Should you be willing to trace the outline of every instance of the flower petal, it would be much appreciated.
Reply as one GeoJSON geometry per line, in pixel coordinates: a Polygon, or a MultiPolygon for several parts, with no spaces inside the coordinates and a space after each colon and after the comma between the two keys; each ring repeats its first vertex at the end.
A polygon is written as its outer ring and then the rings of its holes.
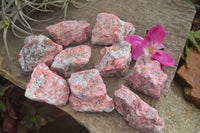
{"type": "Polygon", "coordinates": [[[151,28],[147,34],[152,40],[154,44],[158,45],[162,45],[163,40],[164,41],[166,34],[166,33],[163,26],[161,25],[156,25],[155,27],[151,28]]]}
{"type": "Polygon", "coordinates": [[[152,40],[153,45],[152,43],[152,47],[154,47],[154,49],[164,49],[165,47],[162,43],[158,44],[159,43],[153,43],[153,42],[152,40]]]}
{"type": "Polygon", "coordinates": [[[142,42],[143,40],[143,38],[139,36],[135,35],[129,35],[126,37],[126,41],[132,45],[132,43],[133,45],[135,41],[137,41],[142,42]]]}
{"type": "Polygon", "coordinates": [[[167,52],[160,50],[156,50],[152,53],[151,58],[151,59],[159,61],[162,65],[167,66],[174,66],[175,62],[174,58],[170,56],[167,52]]]}
{"type": "Polygon", "coordinates": [[[144,55],[144,51],[143,44],[141,42],[137,41],[132,45],[133,50],[132,48],[132,50],[131,55],[134,60],[137,60],[138,57],[142,55],[144,55]]]}
{"type": "Polygon", "coordinates": [[[158,45],[157,44],[157,49],[164,49],[165,47],[162,43],[158,45]]]}
{"type": "Polygon", "coordinates": [[[151,47],[153,43],[151,38],[149,37],[151,36],[146,35],[144,38],[143,42],[141,43],[143,43],[145,48],[151,47]]]}

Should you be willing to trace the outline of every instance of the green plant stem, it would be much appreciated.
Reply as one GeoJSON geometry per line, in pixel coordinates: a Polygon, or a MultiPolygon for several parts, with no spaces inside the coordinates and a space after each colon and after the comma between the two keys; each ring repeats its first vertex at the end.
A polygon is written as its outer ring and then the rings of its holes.
{"type": "MultiPolygon", "coordinates": [[[[9,28],[11,28],[11,30],[15,37],[20,38],[24,38],[24,36],[18,35],[17,31],[26,35],[30,35],[33,34],[33,31],[44,31],[42,30],[32,28],[29,22],[27,21],[39,22],[43,22],[51,20],[52,19],[40,20],[34,19],[29,16],[28,14],[31,12],[31,13],[37,10],[37,11],[44,12],[54,12],[54,10],[49,10],[48,6],[59,7],[63,7],[64,17],[64,21],[66,18],[67,12],[69,4],[71,4],[75,7],[78,8],[82,8],[84,5],[77,0],[1,0],[0,22],[0,30],[3,30],[3,39],[5,47],[7,53],[9,58],[10,58],[10,55],[7,42],[7,33],[9,28]],[[15,23],[18,22],[24,27],[22,28],[15,23]]],[[[91,0],[86,0],[86,1],[90,1],[91,0]]]]}
{"type": "Polygon", "coordinates": [[[10,55],[7,43],[7,32],[10,25],[7,25],[3,30],[3,39],[6,50],[6,51],[10,60],[10,57],[11,59],[10,55]]]}
{"type": "Polygon", "coordinates": [[[188,38],[190,40],[194,47],[196,47],[197,50],[200,54],[200,47],[198,43],[195,39],[191,33],[188,38]]]}

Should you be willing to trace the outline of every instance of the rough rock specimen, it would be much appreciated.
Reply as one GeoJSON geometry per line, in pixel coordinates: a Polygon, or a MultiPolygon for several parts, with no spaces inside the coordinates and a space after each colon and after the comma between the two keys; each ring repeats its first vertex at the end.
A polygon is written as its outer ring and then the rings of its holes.
{"type": "Polygon", "coordinates": [[[32,36],[26,37],[25,41],[23,42],[26,44],[21,50],[18,57],[18,60],[20,64],[22,69],[27,72],[29,71],[33,71],[34,68],[40,63],[44,63],[47,65],[51,64],[54,58],[58,53],[62,51],[62,46],[59,45],[55,43],[47,37],[43,36],[44,35],[41,35],[37,36],[32,36]]]}
{"type": "Polygon", "coordinates": [[[110,98],[107,94],[106,87],[97,69],[93,69],[91,70],[87,70],[79,72],[73,73],[72,73],[70,79],[69,77],[68,81],[70,85],[71,93],[69,100],[70,103],[73,109],[77,111],[83,112],[87,111],[88,112],[111,112],[114,108],[114,104],[112,98],[110,98]]]}
{"type": "Polygon", "coordinates": [[[188,58],[189,62],[188,63],[188,69],[185,65],[185,64],[182,66],[180,68],[177,72],[177,73],[181,78],[179,79],[181,84],[185,86],[184,90],[185,98],[186,98],[194,104],[199,108],[200,108],[200,80],[199,82],[200,76],[200,55],[197,51],[190,48],[190,53],[188,58]],[[183,84],[185,82],[188,84],[183,84]],[[183,80],[180,80],[181,79],[183,80]]]}
{"type": "Polygon", "coordinates": [[[84,67],[84,65],[88,63],[91,55],[91,48],[89,46],[85,45],[80,45],[80,46],[68,48],[60,52],[55,58],[51,66],[51,68],[52,70],[57,72],[60,75],[65,76],[63,77],[68,78],[71,74],[71,73],[79,71],[84,67]]]}
{"type": "Polygon", "coordinates": [[[62,77],[57,75],[50,70],[44,63],[41,63],[35,68],[31,76],[31,79],[27,86],[25,94],[26,97],[33,100],[47,102],[45,103],[56,105],[58,106],[65,105],[68,99],[69,95],[69,89],[66,82],[62,77]]]}
{"type": "Polygon", "coordinates": [[[70,44],[80,44],[86,41],[88,38],[90,30],[90,24],[86,21],[82,20],[78,21],[74,20],[75,21],[70,20],[72,21],[65,21],[52,25],[51,25],[47,27],[46,28],[51,36],[54,38],[57,43],[62,45],[67,46],[70,44]]]}
{"type": "Polygon", "coordinates": [[[167,74],[166,74],[162,71],[160,67],[160,63],[157,61],[152,61],[149,56],[140,56],[137,60],[136,64],[129,75],[127,77],[127,83],[133,87],[133,89],[134,89],[144,94],[157,98],[161,97],[160,96],[161,91],[163,90],[165,86],[165,82],[167,78],[167,74]]]}
{"type": "Polygon", "coordinates": [[[114,45],[119,44],[119,42],[125,39],[127,35],[131,33],[132,35],[135,31],[135,30],[134,26],[131,23],[125,22],[121,20],[116,16],[112,14],[104,13],[100,13],[99,15],[98,13],[96,20],[96,24],[92,31],[92,36],[91,40],[93,44],[106,45],[114,45]]]}
{"type": "Polygon", "coordinates": [[[101,55],[100,60],[96,66],[96,69],[98,69],[103,77],[114,76],[121,76],[125,75],[128,70],[131,60],[131,46],[128,42],[124,41],[121,41],[119,45],[111,46],[112,47],[107,47],[103,48],[100,52],[101,55]]]}
{"type": "Polygon", "coordinates": [[[121,85],[118,90],[115,91],[114,96],[114,100],[116,109],[129,123],[129,125],[135,128],[140,130],[145,133],[162,133],[162,129],[164,128],[164,121],[163,119],[159,117],[158,113],[154,108],[150,106],[141,99],[140,98],[139,96],[135,94],[128,88],[123,85],[121,85]]]}

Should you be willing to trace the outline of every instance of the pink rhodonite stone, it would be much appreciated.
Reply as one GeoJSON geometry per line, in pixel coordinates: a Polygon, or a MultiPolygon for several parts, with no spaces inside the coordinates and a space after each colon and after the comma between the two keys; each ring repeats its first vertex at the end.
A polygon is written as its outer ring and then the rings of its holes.
{"type": "Polygon", "coordinates": [[[136,90],[144,94],[157,98],[161,97],[160,96],[161,91],[163,90],[165,86],[165,82],[167,78],[167,74],[166,74],[161,70],[159,62],[154,60],[152,61],[149,56],[145,57],[146,56],[140,56],[137,60],[136,64],[133,69],[131,73],[127,76],[127,83],[133,87],[136,90]]]}
{"type": "Polygon", "coordinates": [[[91,48],[89,46],[85,45],[80,45],[80,46],[68,48],[59,53],[55,58],[53,64],[52,62],[51,68],[52,70],[57,72],[60,75],[65,76],[63,77],[67,78],[72,74],[70,73],[76,72],[82,70],[82,69],[89,61],[91,54],[91,48]]]}
{"type": "Polygon", "coordinates": [[[118,90],[115,91],[114,96],[115,107],[116,109],[123,117],[125,119],[129,122],[129,125],[135,128],[140,130],[145,133],[162,133],[162,129],[164,128],[164,121],[163,119],[159,117],[158,113],[154,108],[150,106],[141,99],[140,98],[139,96],[135,94],[128,88],[123,85],[121,85],[118,90]]]}
{"type": "Polygon", "coordinates": [[[71,21],[65,21],[52,25],[51,25],[47,27],[46,28],[51,36],[54,38],[57,43],[62,45],[67,46],[70,44],[80,44],[86,41],[88,38],[90,30],[90,24],[86,21],[82,20],[78,21],[74,20],[69,20],[71,21]]]}
{"type": "Polygon", "coordinates": [[[50,70],[44,63],[41,63],[35,68],[31,76],[31,79],[28,85],[27,86],[25,94],[26,97],[33,100],[47,102],[45,103],[56,105],[58,106],[65,105],[68,99],[69,95],[69,89],[66,82],[62,77],[57,75],[50,70]]]}
{"type": "Polygon", "coordinates": [[[44,63],[48,65],[50,65],[52,62],[54,58],[58,53],[62,51],[62,46],[59,45],[55,43],[47,37],[46,37],[42,35],[37,36],[33,35],[35,36],[30,36],[26,37],[25,41],[23,42],[26,44],[21,50],[18,57],[18,60],[20,64],[22,69],[27,72],[29,71],[33,71],[34,68],[40,63],[44,63]]]}
{"type": "Polygon", "coordinates": [[[68,81],[70,85],[71,93],[69,100],[70,103],[73,109],[77,111],[83,112],[87,111],[88,112],[111,112],[114,108],[114,104],[112,98],[111,98],[107,95],[106,88],[105,84],[104,84],[102,79],[97,69],[93,69],[91,70],[87,70],[79,72],[73,73],[72,73],[70,79],[69,77],[68,81]]]}
{"type": "Polygon", "coordinates": [[[135,32],[135,28],[134,28],[133,24],[126,22],[125,22],[121,20],[116,16],[112,14],[104,13],[100,13],[99,15],[98,13],[96,20],[96,24],[92,31],[92,36],[91,40],[93,44],[106,45],[114,45],[119,44],[119,42],[124,40],[128,34],[132,34],[135,32]]]}
{"type": "Polygon", "coordinates": [[[100,51],[101,55],[100,60],[96,66],[96,69],[98,69],[103,77],[114,76],[121,76],[125,75],[128,70],[131,60],[131,46],[128,42],[124,41],[123,41],[118,45],[113,46],[109,47],[106,47],[104,48],[100,51]]]}

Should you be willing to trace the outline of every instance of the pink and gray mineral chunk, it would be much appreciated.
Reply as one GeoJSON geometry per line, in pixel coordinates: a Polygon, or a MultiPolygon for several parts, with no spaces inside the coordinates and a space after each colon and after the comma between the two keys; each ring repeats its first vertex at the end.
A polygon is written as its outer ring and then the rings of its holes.
{"type": "Polygon", "coordinates": [[[150,96],[155,98],[159,98],[160,96],[161,91],[163,90],[165,86],[165,82],[167,78],[167,74],[166,74],[162,71],[160,67],[160,63],[158,61],[152,60],[148,57],[150,56],[140,56],[137,60],[136,64],[129,75],[127,77],[127,83],[134,89],[142,93],[150,96]]]}
{"type": "Polygon", "coordinates": [[[24,40],[25,45],[21,50],[18,57],[18,60],[20,64],[22,69],[27,72],[29,71],[33,71],[34,68],[40,63],[45,63],[48,65],[50,65],[52,62],[54,58],[58,53],[62,51],[62,46],[55,43],[47,37],[43,36],[44,35],[41,35],[37,36],[30,36],[26,37],[25,42],[24,40]]]}
{"type": "Polygon", "coordinates": [[[66,82],[62,77],[57,75],[50,70],[44,63],[41,63],[35,68],[31,76],[31,79],[27,86],[25,94],[26,97],[30,99],[38,101],[45,102],[49,104],[57,105],[58,106],[65,105],[68,99],[69,95],[69,89],[66,82]]]}
{"type": "Polygon", "coordinates": [[[125,22],[121,20],[116,16],[112,14],[105,13],[101,13],[97,15],[96,22],[95,26],[92,31],[92,36],[91,41],[93,44],[104,45],[115,45],[119,44],[119,42],[124,40],[128,34],[132,34],[135,32],[135,28],[134,28],[133,24],[129,23],[130,22],[125,22]]]}
{"type": "Polygon", "coordinates": [[[122,85],[118,88],[119,89],[115,91],[114,96],[115,107],[118,112],[122,115],[125,120],[127,120],[130,126],[135,128],[145,133],[162,133],[162,129],[164,128],[164,121],[163,119],[159,117],[158,113],[154,108],[150,106],[142,100],[139,96],[134,93],[128,88],[123,85],[122,85]]]}
{"type": "Polygon", "coordinates": [[[52,70],[57,72],[60,75],[66,78],[67,78],[72,74],[70,73],[76,72],[82,70],[82,69],[89,61],[91,54],[91,48],[89,46],[85,45],[80,45],[80,46],[68,48],[59,53],[55,58],[51,66],[51,68],[52,70]]]}
{"type": "Polygon", "coordinates": [[[131,60],[131,46],[128,42],[124,41],[123,40],[120,44],[109,47],[107,47],[103,48],[100,52],[101,56],[100,57],[100,61],[97,63],[96,68],[97,69],[100,71],[101,76],[105,77],[112,76],[124,76],[128,70],[131,60]]]}
{"type": "Polygon", "coordinates": [[[45,28],[48,30],[48,31],[51,37],[53,37],[57,43],[62,45],[67,46],[70,44],[80,44],[86,41],[88,38],[90,31],[90,24],[86,21],[82,20],[78,21],[74,20],[69,20],[71,21],[65,21],[52,25],[51,25],[45,28]]]}
{"type": "Polygon", "coordinates": [[[68,81],[70,85],[71,93],[69,100],[70,103],[73,109],[77,111],[84,112],[111,112],[114,108],[114,104],[112,98],[110,98],[107,94],[106,87],[97,69],[90,69],[92,70],[87,70],[79,72],[73,73],[72,73],[70,79],[69,77],[68,81]]]}

